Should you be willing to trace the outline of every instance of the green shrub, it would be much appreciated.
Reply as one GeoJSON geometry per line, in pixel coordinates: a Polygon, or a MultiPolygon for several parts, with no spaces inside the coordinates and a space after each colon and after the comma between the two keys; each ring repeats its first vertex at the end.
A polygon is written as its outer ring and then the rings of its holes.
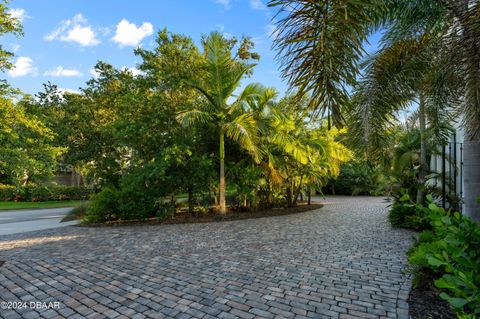
{"type": "Polygon", "coordinates": [[[118,205],[119,201],[119,191],[113,188],[105,187],[98,193],[91,196],[90,201],[84,220],[84,222],[89,223],[102,223],[104,222],[118,219],[119,211],[118,205]]]}
{"type": "Polygon", "coordinates": [[[394,204],[391,209],[389,213],[389,220],[393,227],[411,228],[407,221],[407,217],[410,217],[415,215],[416,213],[416,209],[414,205],[402,204],[394,204]]]}
{"type": "Polygon", "coordinates": [[[175,204],[169,201],[160,200],[156,202],[156,216],[159,220],[167,218],[171,218],[175,215],[176,209],[175,204]]]}
{"type": "Polygon", "coordinates": [[[328,184],[324,187],[322,191],[324,194],[347,195],[369,195],[376,196],[388,194],[391,182],[390,178],[374,165],[366,160],[356,160],[342,165],[339,176],[334,180],[330,180],[328,184]]]}
{"type": "MultiPolygon", "coordinates": [[[[411,201],[409,195],[405,193],[393,204],[392,208],[389,213],[389,220],[393,227],[398,227],[419,230],[423,230],[431,228],[429,217],[429,210],[421,205],[418,205],[412,202],[411,201]]],[[[430,196],[427,196],[427,202],[431,203],[434,199],[430,196]]]]}
{"type": "Polygon", "coordinates": [[[160,178],[156,174],[155,167],[148,166],[143,169],[134,170],[123,176],[120,181],[120,188],[104,187],[101,192],[91,197],[90,201],[90,205],[85,221],[92,223],[100,223],[115,220],[137,220],[158,217],[156,204],[159,198],[166,192],[159,183],[160,178]]]}
{"type": "Polygon", "coordinates": [[[62,222],[66,222],[76,220],[80,220],[84,219],[88,208],[87,204],[83,204],[79,206],[74,208],[70,211],[69,211],[67,215],[65,215],[61,221],[62,222]]]}
{"type": "Polygon", "coordinates": [[[466,312],[480,314],[480,225],[457,212],[453,213],[448,212],[432,203],[427,208],[423,208],[429,212],[428,216],[433,228],[421,234],[416,244],[409,253],[409,262],[418,268],[429,269],[439,277],[434,283],[437,287],[445,290],[440,296],[451,304],[459,314],[466,312]]]}
{"type": "Polygon", "coordinates": [[[0,201],[12,201],[14,200],[16,195],[17,195],[17,188],[14,186],[10,185],[6,185],[0,184],[0,201]]]}
{"type": "Polygon", "coordinates": [[[36,202],[47,201],[70,200],[86,200],[93,192],[92,188],[60,185],[50,186],[32,185],[17,187],[10,185],[0,185],[0,201],[32,201],[36,202]]]}
{"type": "Polygon", "coordinates": [[[137,187],[137,185],[132,185],[126,186],[126,185],[122,187],[119,193],[120,194],[118,204],[118,217],[123,220],[127,220],[144,219],[154,217],[156,213],[155,208],[155,198],[151,196],[149,192],[144,189],[137,187]]]}

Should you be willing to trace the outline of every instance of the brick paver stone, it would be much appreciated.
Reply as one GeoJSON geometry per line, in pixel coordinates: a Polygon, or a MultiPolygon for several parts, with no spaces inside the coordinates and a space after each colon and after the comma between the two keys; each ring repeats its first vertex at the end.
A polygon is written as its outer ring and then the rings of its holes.
{"type": "Polygon", "coordinates": [[[331,197],[322,208],[304,213],[274,217],[227,222],[177,225],[135,226],[92,228],[69,227],[0,237],[0,261],[6,261],[0,268],[0,301],[26,302],[26,309],[0,309],[0,318],[267,318],[408,318],[408,305],[406,301],[410,288],[410,278],[402,272],[407,264],[405,252],[411,244],[413,233],[404,230],[392,229],[387,221],[388,205],[383,198],[361,197],[331,197]],[[32,302],[46,306],[57,301],[60,307],[30,307],[32,302]]]}

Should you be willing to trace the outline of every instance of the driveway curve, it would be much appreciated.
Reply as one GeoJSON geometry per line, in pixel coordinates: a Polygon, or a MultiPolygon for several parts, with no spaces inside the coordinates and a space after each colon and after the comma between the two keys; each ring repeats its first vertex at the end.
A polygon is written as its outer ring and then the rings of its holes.
{"type": "Polygon", "coordinates": [[[405,254],[415,234],[404,230],[391,229],[387,220],[387,204],[384,199],[375,197],[333,197],[327,199],[321,209],[292,215],[216,223],[98,228],[68,227],[0,237],[0,301],[16,302],[16,310],[13,303],[2,304],[0,318],[249,318],[409,318],[407,301],[411,280],[403,271],[407,264],[405,254]]]}

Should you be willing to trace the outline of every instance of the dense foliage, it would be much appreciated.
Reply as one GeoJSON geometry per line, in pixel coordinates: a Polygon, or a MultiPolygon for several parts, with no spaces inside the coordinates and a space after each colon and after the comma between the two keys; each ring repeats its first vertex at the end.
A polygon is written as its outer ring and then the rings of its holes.
{"type": "Polygon", "coordinates": [[[373,196],[390,195],[392,181],[392,176],[382,168],[369,161],[357,159],[342,165],[339,176],[335,179],[330,180],[328,184],[323,189],[323,194],[342,195],[369,195],[373,196]]]}
{"type": "Polygon", "coordinates": [[[427,269],[437,275],[438,279],[434,281],[435,286],[444,290],[439,296],[448,301],[458,313],[473,313],[480,315],[480,225],[457,212],[447,212],[433,203],[429,203],[428,208],[424,207],[421,209],[428,214],[431,230],[427,230],[420,234],[418,242],[409,253],[409,262],[420,271],[427,269]]]}
{"type": "MultiPolygon", "coordinates": [[[[389,213],[389,220],[393,227],[397,227],[413,229],[418,230],[425,230],[431,228],[430,221],[429,217],[430,213],[429,209],[420,204],[413,202],[410,198],[408,192],[404,190],[403,195],[394,202],[392,207],[389,213]]],[[[430,202],[433,202],[433,197],[429,194],[426,199],[430,202]]]]}
{"type": "MultiPolygon", "coordinates": [[[[156,47],[152,50],[136,49],[136,53],[142,61],[138,66],[142,73],[136,76],[126,70],[119,70],[104,62],[99,62],[96,67],[98,77],[91,79],[78,94],[60,91],[55,85],[48,83],[35,99],[26,97],[13,106],[37,122],[47,138],[41,148],[53,155],[51,169],[58,163],[71,168],[88,184],[101,191],[93,197],[85,220],[92,222],[160,217],[170,214],[178,199],[185,199],[190,212],[208,210],[215,206],[220,213],[225,213],[228,205],[231,209],[246,210],[266,209],[275,206],[295,206],[300,197],[308,198],[340,173],[340,165],[351,158],[351,153],[338,139],[341,132],[337,129],[328,130],[324,122],[312,122],[307,100],[288,97],[278,99],[276,90],[257,83],[248,84],[241,89],[241,82],[249,77],[259,57],[253,50],[253,44],[247,37],[238,41],[215,32],[203,38],[201,47],[197,47],[191,38],[161,30],[158,34],[156,47]]],[[[40,183],[33,173],[28,173],[29,181],[40,183]]],[[[44,178],[52,174],[44,170],[44,178]]]]}
{"type": "MultiPolygon", "coordinates": [[[[434,141],[438,145],[444,144],[454,122],[463,123],[464,135],[464,172],[471,178],[464,179],[465,212],[480,221],[480,207],[475,200],[480,194],[480,170],[476,162],[480,153],[480,32],[479,24],[480,2],[467,0],[426,1],[422,0],[394,0],[388,1],[366,0],[356,1],[270,0],[269,5],[277,9],[275,43],[281,63],[283,77],[303,95],[311,93],[310,105],[312,110],[332,118],[336,126],[347,125],[360,146],[372,157],[382,157],[384,152],[391,144],[390,133],[401,121],[400,111],[415,109],[415,128],[419,133],[418,172],[415,177],[417,185],[424,185],[427,180],[429,168],[428,144],[434,141]],[[373,54],[367,54],[368,37],[381,29],[381,49],[373,54]]],[[[422,186],[416,188],[415,202],[423,203],[425,199],[426,189],[422,186]]]]}
{"type": "Polygon", "coordinates": [[[26,201],[39,202],[48,201],[71,200],[87,200],[92,192],[92,188],[83,187],[55,185],[44,186],[38,185],[19,186],[19,187],[12,185],[4,185],[0,184],[0,201],[26,201]]]}
{"type": "MultiPolygon", "coordinates": [[[[22,103],[14,103],[13,99],[18,97],[20,91],[12,89],[5,80],[0,80],[0,184],[10,184],[21,185],[41,181],[55,170],[56,163],[55,159],[62,149],[51,144],[54,134],[50,129],[35,116],[29,113],[22,103]]],[[[1,0],[0,5],[0,37],[6,34],[12,34],[19,37],[22,33],[22,27],[19,20],[10,15],[7,5],[8,1],[1,0]]],[[[5,50],[0,43],[0,72],[12,68],[11,58],[14,54],[5,50]]]]}
{"type": "MultiPolygon", "coordinates": [[[[18,36],[22,35],[22,26],[20,22],[17,18],[12,17],[9,13],[8,7],[9,1],[7,0],[0,0],[0,37],[6,34],[12,34],[18,36]]],[[[0,71],[11,68],[12,66],[10,59],[14,54],[4,49],[0,43],[0,71]]],[[[0,93],[6,84],[3,80],[0,83],[0,93]]]]}

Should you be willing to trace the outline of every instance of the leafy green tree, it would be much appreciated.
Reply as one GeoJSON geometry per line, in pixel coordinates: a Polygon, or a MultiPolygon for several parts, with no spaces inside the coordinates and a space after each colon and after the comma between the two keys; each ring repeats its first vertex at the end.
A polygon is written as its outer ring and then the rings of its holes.
{"type": "Polygon", "coordinates": [[[38,182],[43,180],[52,175],[56,167],[56,157],[61,153],[62,149],[51,144],[55,134],[49,129],[39,120],[25,111],[24,107],[20,104],[14,104],[9,97],[0,96],[0,182],[19,186],[28,184],[30,182],[38,182]]]}
{"type": "MultiPolygon", "coordinates": [[[[0,0],[0,37],[6,34],[12,34],[18,36],[22,35],[23,30],[21,24],[19,20],[11,16],[8,8],[9,0],[0,0]]],[[[4,71],[5,69],[9,69],[13,66],[10,61],[11,57],[13,57],[13,53],[8,51],[3,48],[2,44],[0,44],[0,71],[4,71]]]]}
{"type": "Polygon", "coordinates": [[[177,119],[185,126],[190,126],[196,123],[209,123],[214,125],[219,138],[220,179],[219,184],[219,214],[226,214],[225,185],[225,136],[238,143],[254,157],[259,159],[259,151],[257,146],[258,132],[254,116],[249,113],[242,112],[241,106],[249,100],[261,93],[261,88],[257,85],[250,85],[244,88],[235,100],[229,103],[235,90],[239,87],[241,81],[252,69],[256,65],[246,62],[244,58],[249,58],[253,56],[244,52],[249,49],[247,40],[241,43],[236,55],[232,56],[232,50],[235,43],[226,39],[219,32],[213,32],[203,40],[204,60],[201,73],[185,79],[185,83],[199,91],[208,102],[204,106],[180,112],[177,119]]]}

